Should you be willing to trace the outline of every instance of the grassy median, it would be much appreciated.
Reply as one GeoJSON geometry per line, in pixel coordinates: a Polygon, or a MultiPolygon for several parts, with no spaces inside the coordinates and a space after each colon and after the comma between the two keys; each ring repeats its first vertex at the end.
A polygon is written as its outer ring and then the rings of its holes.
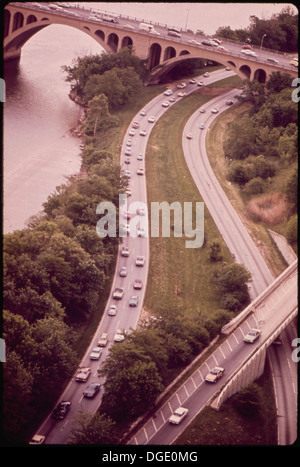
{"type": "MultiPolygon", "coordinates": [[[[204,237],[204,244],[200,249],[186,248],[186,237],[175,238],[172,229],[170,238],[150,238],[150,268],[144,308],[151,313],[159,313],[159,310],[170,307],[181,308],[190,317],[201,315],[201,318],[213,317],[214,313],[219,310],[219,296],[214,283],[214,276],[219,265],[211,261],[209,257],[208,245],[211,240],[218,239],[222,246],[223,260],[228,262],[233,260],[211,216],[205,206],[204,237]]],[[[178,102],[161,117],[152,131],[147,148],[146,157],[146,166],[148,205],[150,210],[151,202],[160,202],[165,201],[170,204],[177,201],[183,206],[185,202],[192,202],[195,209],[196,203],[203,201],[193,180],[185,161],[182,146],[182,133],[187,120],[194,111],[219,93],[223,92],[223,87],[211,94],[197,91],[178,102]]],[[[194,210],[192,219],[196,219],[194,210]]]]}

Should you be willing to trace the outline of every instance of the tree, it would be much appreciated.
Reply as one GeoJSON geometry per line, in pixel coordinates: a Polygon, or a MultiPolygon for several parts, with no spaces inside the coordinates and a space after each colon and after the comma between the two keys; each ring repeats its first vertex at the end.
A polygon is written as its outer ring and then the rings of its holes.
{"type": "Polygon", "coordinates": [[[114,432],[114,428],[115,422],[109,417],[104,414],[93,414],[85,412],[81,409],[75,419],[73,425],[71,433],[72,438],[71,440],[71,444],[77,444],[75,445],[84,444],[100,445],[103,444],[114,444],[117,440],[116,436],[114,432]]]}
{"type": "Polygon", "coordinates": [[[250,300],[247,283],[251,280],[251,273],[241,264],[234,263],[224,265],[220,268],[216,276],[216,282],[221,298],[221,302],[222,308],[234,311],[238,311],[243,306],[250,302],[250,300]]]}
{"type": "Polygon", "coordinates": [[[140,415],[153,406],[157,397],[162,389],[161,378],[159,375],[156,365],[146,353],[131,342],[127,342],[119,346],[115,345],[109,350],[109,355],[99,373],[102,376],[106,376],[105,387],[105,393],[103,397],[102,410],[114,419],[119,420],[126,418],[131,418],[140,415]]]}
{"type": "Polygon", "coordinates": [[[222,257],[222,252],[220,243],[218,240],[214,240],[210,242],[208,246],[209,250],[209,256],[211,261],[221,261],[223,256],[222,257]]]}

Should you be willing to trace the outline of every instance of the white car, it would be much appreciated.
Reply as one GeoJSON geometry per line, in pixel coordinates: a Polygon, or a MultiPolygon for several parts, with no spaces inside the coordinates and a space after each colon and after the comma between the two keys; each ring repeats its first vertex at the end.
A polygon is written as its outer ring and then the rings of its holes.
{"type": "Polygon", "coordinates": [[[144,175],[144,169],[142,168],[138,168],[137,170],[137,174],[140,175],[144,175]]]}
{"type": "Polygon", "coordinates": [[[98,360],[100,357],[102,350],[100,347],[95,347],[92,351],[90,355],[90,359],[93,360],[98,360]]]}
{"type": "Polygon", "coordinates": [[[141,136],[146,136],[146,134],[147,134],[145,130],[141,130],[140,133],[141,136]]]}
{"type": "Polygon", "coordinates": [[[127,276],[127,270],[126,266],[122,266],[119,272],[119,274],[122,278],[123,277],[127,276]]]}
{"type": "Polygon", "coordinates": [[[260,329],[253,328],[246,334],[243,340],[247,343],[252,343],[256,341],[258,339],[262,332],[260,329]]]}
{"type": "Polygon", "coordinates": [[[192,133],[189,133],[186,135],[187,139],[192,139],[192,133]]]}
{"type": "Polygon", "coordinates": [[[180,408],[176,409],[172,416],[169,419],[169,423],[178,425],[178,424],[182,422],[183,419],[187,416],[188,412],[189,412],[187,408],[182,407],[178,407],[180,408]]]}
{"type": "Polygon", "coordinates": [[[205,379],[205,381],[212,383],[215,383],[223,376],[225,369],[221,367],[215,367],[209,372],[205,379]]]}
{"type": "Polygon", "coordinates": [[[136,266],[144,266],[145,260],[146,259],[142,256],[138,256],[136,259],[136,266]]]}
{"type": "Polygon", "coordinates": [[[114,341],[116,342],[120,342],[124,341],[125,337],[122,329],[117,329],[114,337],[114,341]]]}
{"type": "Polygon", "coordinates": [[[203,122],[201,125],[200,123],[199,129],[203,130],[204,128],[205,130],[205,125],[203,122]]]}
{"type": "Polygon", "coordinates": [[[156,119],[155,118],[154,116],[150,116],[148,119],[149,124],[150,123],[154,123],[156,119]]]}
{"type": "MultiPolygon", "coordinates": [[[[135,131],[136,130],[132,129],[129,131],[129,136],[134,136],[135,135],[135,131]]],[[[131,139],[130,142],[131,144],[131,139]]],[[[128,143],[127,144],[128,146],[128,143]]]]}
{"type": "Polygon", "coordinates": [[[170,89],[167,89],[164,93],[164,95],[168,96],[172,94],[174,92],[170,89]]]}
{"type": "Polygon", "coordinates": [[[117,308],[116,305],[110,305],[110,306],[108,310],[108,315],[111,316],[115,316],[117,312],[117,308]]]}
{"type": "Polygon", "coordinates": [[[163,107],[169,107],[170,103],[168,101],[164,101],[162,104],[163,107]]]}
{"type": "Polygon", "coordinates": [[[219,112],[219,108],[217,107],[216,107],[212,109],[211,112],[212,113],[216,114],[217,113],[219,112]]]}

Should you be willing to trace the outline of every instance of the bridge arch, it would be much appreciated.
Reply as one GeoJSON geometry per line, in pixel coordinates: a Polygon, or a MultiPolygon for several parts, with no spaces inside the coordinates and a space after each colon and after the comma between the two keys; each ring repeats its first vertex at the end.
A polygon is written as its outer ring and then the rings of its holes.
{"type": "Polygon", "coordinates": [[[242,65],[239,69],[240,73],[245,77],[243,78],[250,79],[251,75],[251,68],[247,65],[242,65]]]}
{"type": "Polygon", "coordinates": [[[29,15],[26,20],[26,24],[30,24],[37,21],[37,19],[35,15],[29,15]]]}
{"type": "Polygon", "coordinates": [[[24,23],[24,15],[22,13],[18,12],[16,12],[13,17],[13,29],[12,27],[13,32],[22,27],[23,27],[24,23]]]}
{"type": "Polygon", "coordinates": [[[259,68],[255,70],[254,75],[254,79],[259,82],[261,83],[265,83],[267,79],[267,75],[264,69],[259,68]]]}
{"type": "Polygon", "coordinates": [[[131,37],[129,36],[124,36],[122,39],[121,44],[121,48],[130,47],[134,46],[133,45],[133,41],[131,37]]]}
{"type": "Polygon", "coordinates": [[[117,52],[119,42],[119,38],[117,34],[115,33],[110,33],[108,36],[108,38],[107,43],[109,47],[110,47],[113,52],[117,52]]]}
{"type": "Polygon", "coordinates": [[[166,48],[164,52],[163,61],[170,59],[176,56],[176,51],[174,47],[170,46],[166,47],[166,48]]]}
{"type": "Polygon", "coordinates": [[[160,62],[161,55],[162,49],[159,43],[153,43],[150,48],[149,53],[148,68],[151,69],[158,65],[160,62]]]}

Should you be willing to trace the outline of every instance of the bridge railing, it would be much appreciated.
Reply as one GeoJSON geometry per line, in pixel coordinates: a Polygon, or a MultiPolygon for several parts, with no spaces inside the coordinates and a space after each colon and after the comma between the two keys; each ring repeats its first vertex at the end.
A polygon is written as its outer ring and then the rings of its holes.
{"type": "MultiPolygon", "coordinates": [[[[119,15],[119,19],[129,19],[138,23],[142,22],[146,22],[165,29],[167,35],[167,29],[169,25],[129,16],[130,15],[119,15]]],[[[288,54],[280,51],[276,51],[264,47],[252,46],[253,50],[258,52],[262,50],[276,56],[280,55],[285,56],[288,54]]],[[[46,11],[44,10],[40,10],[36,5],[28,3],[25,4],[20,2],[11,2],[10,5],[29,8],[35,11],[46,11]]],[[[199,43],[199,45],[193,44],[200,48],[209,51],[213,50],[215,52],[223,56],[227,54],[209,46],[205,46],[205,44],[199,43]]],[[[188,39],[179,38],[172,36],[172,41],[185,45],[192,45],[188,39]]],[[[79,5],[70,5],[73,9],[87,11],[95,10],[95,8],[79,5]]],[[[63,15],[69,18],[71,16],[67,11],[55,10],[51,10],[50,13],[58,16],[63,15]]],[[[291,65],[282,65],[274,63],[271,65],[279,69],[294,70],[296,69],[291,65]]],[[[266,64],[268,60],[261,59],[258,57],[252,57],[248,55],[247,60],[266,64]]],[[[243,43],[229,39],[223,40],[224,44],[229,43],[233,44],[240,48],[242,47],[243,43]]],[[[241,58],[246,58],[241,52],[229,51],[230,56],[241,58]]],[[[117,29],[123,30],[124,25],[116,23],[110,23],[111,26],[117,29]]],[[[193,33],[195,38],[201,40],[208,37],[193,33]]],[[[137,31],[142,34],[150,35],[152,37],[156,37],[144,30],[137,31]]],[[[113,13],[105,10],[99,10],[99,13],[113,13]]],[[[94,20],[79,17],[78,19],[92,21],[94,20]]],[[[180,28],[182,32],[189,32],[186,29],[180,28]]],[[[93,21],[98,24],[100,22],[93,21]]],[[[170,39],[169,35],[167,39],[170,39]]]]}

